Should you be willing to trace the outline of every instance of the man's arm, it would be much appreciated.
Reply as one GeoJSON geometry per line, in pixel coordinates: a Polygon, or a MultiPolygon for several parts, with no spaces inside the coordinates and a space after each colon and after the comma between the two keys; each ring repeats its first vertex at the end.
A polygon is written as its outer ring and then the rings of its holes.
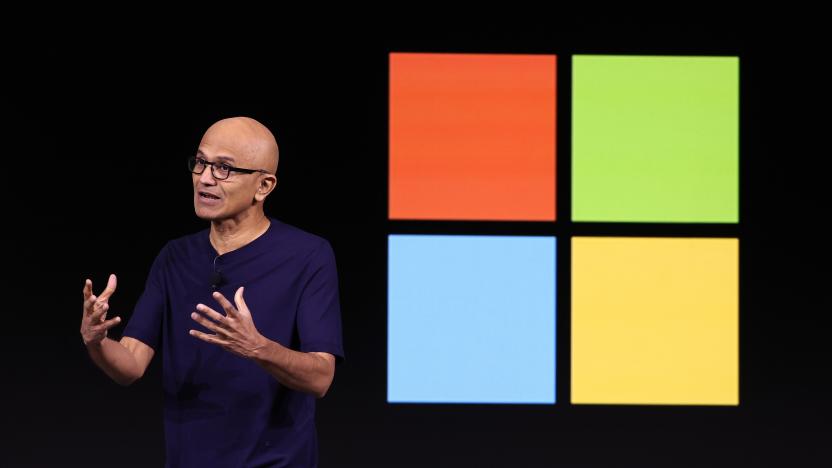
{"type": "Polygon", "coordinates": [[[334,378],[335,358],[332,354],[323,352],[301,352],[292,350],[261,335],[255,328],[251,314],[243,298],[243,287],[237,290],[235,297],[236,309],[219,291],[212,294],[227,314],[223,315],[201,303],[196,306],[199,313],[192,313],[192,319],[215,333],[208,334],[195,330],[190,330],[190,334],[204,341],[218,345],[235,354],[254,360],[285,386],[292,389],[309,393],[321,398],[326,394],[334,378]]]}
{"type": "Polygon", "coordinates": [[[84,306],[81,327],[82,337],[92,361],[112,379],[122,385],[129,385],[142,376],[149,364],[154,354],[153,348],[132,337],[123,337],[119,343],[106,337],[107,330],[120,323],[120,316],[105,321],[107,311],[109,307],[108,299],[116,291],[116,275],[110,275],[107,287],[98,298],[92,294],[92,282],[88,279],[83,290],[84,298],[84,306]]]}
{"type": "Polygon", "coordinates": [[[260,348],[256,349],[251,358],[267,371],[286,387],[313,394],[318,398],[323,398],[327,392],[334,378],[335,358],[332,354],[324,352],[300,352],[292,350],[264,337],[264,345],[260,348]]]}
{"type": "Polygon", "coordinates": [[[92,361],[112,379],[121,385],[127,386],[142,377],[155,352],[151,347],[134,338],[125,336],[119,342],[106,338],[95,344],[87,344],[87,349],[92,361]]]}

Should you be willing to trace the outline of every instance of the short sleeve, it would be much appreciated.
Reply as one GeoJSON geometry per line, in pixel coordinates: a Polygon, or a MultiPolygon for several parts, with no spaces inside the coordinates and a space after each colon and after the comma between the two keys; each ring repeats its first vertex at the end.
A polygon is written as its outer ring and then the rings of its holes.
{"type": "Polygon", "coordinates": [[[336,362],[342,362],[345,358],[343,346],[337,270],[334,253],[329,242],[324,240],[312,256],[305,270],[305,279],[303,288],[301,292],[297,318],[297,324],[300,343],[300,350],[304,352],[327,352],[336,356],[336,362]]]}
{"type": "Polygon", "coordinates": [[[164,272],[168,257],[168,243],[161,250],[153,262],[145,284],[145,287],[135,306],[131,317],[123,332],[123,336],[129,336],[140,340],[158,352],[162,324],[162,320],[167,303],[164,276],[164,272]]]}

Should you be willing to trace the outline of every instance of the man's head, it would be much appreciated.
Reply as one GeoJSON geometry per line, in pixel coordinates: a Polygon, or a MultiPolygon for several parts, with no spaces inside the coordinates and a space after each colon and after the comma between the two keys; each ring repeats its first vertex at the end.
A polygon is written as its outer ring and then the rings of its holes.
{"type": "Polygon", "coordinates": [[[258,210],[262,213],[264,200],[276,186],[276,174],[279,158],[279,150],[274,136],[265,126],[253,119],[246,117],[234,117],[221,120],[215,123],[205,132],[195,156],[197,164],[195,170],[206,169],[200,174],[192,174],[194,193],[194,205],[197,216],[207,220],[221,220],[245,215],[248,210],[258,210]],[[253,170],[257,171],[249,173],[234,171],[235,168],[253,170]],[[225,179],[220,178],[225,175],[223,169],[232,168],[225,179]]]}

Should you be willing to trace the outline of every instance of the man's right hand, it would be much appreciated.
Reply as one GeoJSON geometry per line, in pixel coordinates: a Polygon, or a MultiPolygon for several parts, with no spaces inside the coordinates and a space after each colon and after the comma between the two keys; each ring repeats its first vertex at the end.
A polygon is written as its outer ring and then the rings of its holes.
{"type": "Polygon", "coordinates": [[[95,346],[100,345],[102,340],[107,336],[107,330],[120,323],[120,317],[116,317],[106,321],[106,315],[109,308],[108,300],[115,291],[117,282],[115,274],[110,274],[107,286],[103,292],[97,298],[92,291],[92,281],[87,279],[83,288],[84,304],[80,331],[85,345],[90,346],[95,346]]]}

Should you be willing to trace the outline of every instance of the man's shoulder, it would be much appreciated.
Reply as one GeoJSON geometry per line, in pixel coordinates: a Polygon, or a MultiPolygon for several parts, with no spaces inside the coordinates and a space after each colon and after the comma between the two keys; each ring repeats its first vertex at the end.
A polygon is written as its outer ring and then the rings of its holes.
{"type": "Polygon", "coordinates": [[[201,248],[205,248],[203,244],[209,242],[208,239],[209,228],[205,228],[198,231],[185,234],[169,239],[161,249],[160,254],[186,254],[191,253],[201,248]]]}
{"type": "Polygon", "coordinates": [[[279,235],[273,236],[273,241],[284,245],[288,243],[294,248],[301,251],[314,251],[319,249],[328,244],[329,242],[326,238],[308,231],[297,226],[273,218],[269,219],[275,224],[279,235]]]}
{"type": "MultiPolygon", "coordinates": [[[[270,217],[272,224],[268,238],[269,245],[274,245],[277,250],[284,251],[288,250],[297,255],[307,257],[322,250],[331,250],[331,246],[328,240],[322,236],[311,232],[289,223],[270,217]]],[[[177,256],[185,256],[198,255],[211,244],[208,239],[210,227],[198,231],[172,238],[165,245],[162,250],[177,256]]]]}

